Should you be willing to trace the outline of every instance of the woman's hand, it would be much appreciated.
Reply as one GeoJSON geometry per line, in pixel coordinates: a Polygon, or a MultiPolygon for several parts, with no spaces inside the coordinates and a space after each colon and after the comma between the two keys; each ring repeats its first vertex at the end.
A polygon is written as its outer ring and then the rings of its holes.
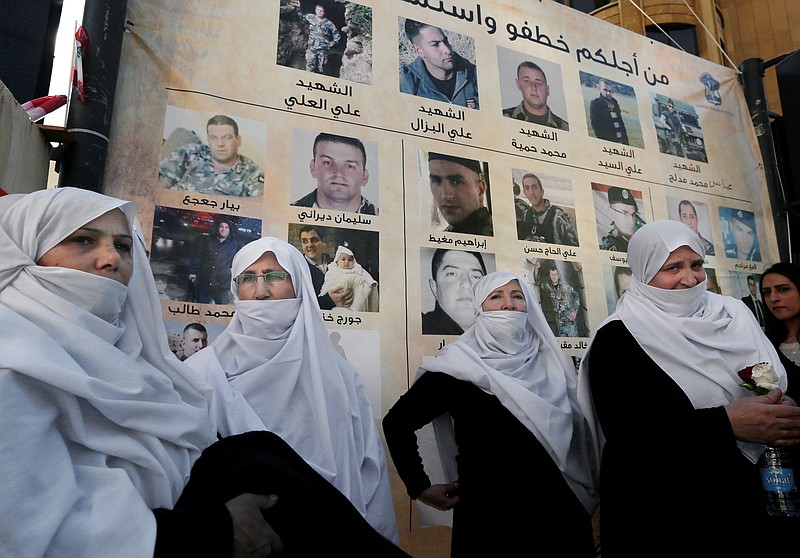
{"type": "Polygon", "coordinates": [[[744,397],[725,406],[735,437],[740,440],[776,446],[788,446],[800,444],[800,409],[791,398],[785,396],[779,388],[765,395],[750,397],[744,397]]]}
{"type": "Polygon", "coordinates": [[[263,516],[262,511],[271,508],[276,502],[278,498],[275,494],[269,496],[246,493],[238,496],[229,501],[225,505],[231,517],[233,525],[233,558],[265,557],[283,552],[284,546],[280,538],[266,521],[263,516]]]}
{"type": "Polygon", "coordinates": [[[447,484],[435,484],[420,493],[417,497],[417,499],[434,508],[441,511],[446,511],[452,508],[461,500],[457,494],[458,490],[458,482],[454,482],[447,484]]]}

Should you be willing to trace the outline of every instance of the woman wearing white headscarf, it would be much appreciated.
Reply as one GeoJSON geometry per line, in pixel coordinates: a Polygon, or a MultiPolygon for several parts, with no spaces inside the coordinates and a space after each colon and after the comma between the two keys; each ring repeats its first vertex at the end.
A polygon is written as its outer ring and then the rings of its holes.
{"type": "Polygon", "coordinates": [[[333,346],[320,312],[308,267],[301,253],[288,243],[274,238],[262,238],[246,245],[233,260],[231,289],[236,312],[227,328],[205,349],[196,353],[185,362],[209,381],[219,396],[229,402],[220,421],[224,435],[265,428],[279,435],[319,473],[348,498],[374,528],[392,541],[399,540],[390,489],[386,459],[363,382],[357,373],[333,346]],[[231,404],[243,396],[247,405],[231,404]],[[281,279],[267,274],[289,274],[281,279]]]}
{"type": "Polygon", "coordinates": [[[574,367],[561,350],[529,287],[510,273],[497,272],[478,280],[472,290],[477,321],[463,335],[420,368],[414,383],[385,416],[383,426],[390,453],[410,496],[438,509],[454,509],[451,556],[516,556],[524,554],[551,556],[594,556],[591,519],[597,504],[592,474],[596,459],[586,422],[576,399],[576,376],[574,367]],[[433,420],[444,469],[454,469],[446,462],[455,457],[457,471],[447,484],[432,484],[420,457],[415,432],[433,420]],[[455,456],[446,454],[455,446],[455,456]]]}
{"type": "Polygon", "coordinates": [[[791,528],[796,539],[788,545],[786,525],[769,524],[761,497],[761,483],[755,462],[765,445],[797,444],[800,439],[800,410],[784,394],[789,384],[778,356],[747,307],[739,300],[706,291],[703,242],[687,225],[672,221],[655,221],[639,229],[629,242],[628,261],[633,274],[629,288],[617,304],[616,311],[599,327],[581,364],[581,400],[586,401],[591,393],[605,442],[600,473],[602,554],[606,557],[655,554],[693,556],[747,555],[749,551],[768,549],[769,553],[793,546],[797,553],[797,525],[791,528]],[[760,397],[742,387],[738,371],[762,362],[770,364],[777,375],[777,389],[760,397]]]}
{"type": "Polygon", "coordinates": [[[354,508],[280,439],[269,432],[250,433],[216,442],[217,426],[210,418],[212,390],[169,351],[156,287],[135,224],[134,204],[73,187],[0,197],[0,470],[4,474],[0,503],[0,554],[10,556],[170,556],[174,555],[257,556],[284,548],[302,555],[305,548],[324,553],[330,542],[309,546],[308,531],[361,548],[383,548],[384,539],[372,530],[354,508]]]}

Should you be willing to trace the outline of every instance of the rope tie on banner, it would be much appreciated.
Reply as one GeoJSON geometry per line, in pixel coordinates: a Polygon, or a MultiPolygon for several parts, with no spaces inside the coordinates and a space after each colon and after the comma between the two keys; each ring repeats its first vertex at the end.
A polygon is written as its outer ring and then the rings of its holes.
{"type": "Polygon", "coordinates": [[[666,30],[665,30],[656,22],[639,6],[632,0],[627,1],[638,10],[646,18],[662,32],[674,45],[676,47],[682,51],[686,52],[684,48],[672,38],[666,30]]]}
{"type": "MultiPolygon", "coordinates": [[[[711,40],[723,55],[738,75],[742,74],[741,73],[737,66],[728,55],[710,31],[689,5],[686,0],[682,0],[684,5],[687,7],[692,14],[711,40]]],[[[638,10],[672,42],[676,47],[685,52],[687,52],[674,39],[637,4],[632,0],[627,1],[638,10]]]]}

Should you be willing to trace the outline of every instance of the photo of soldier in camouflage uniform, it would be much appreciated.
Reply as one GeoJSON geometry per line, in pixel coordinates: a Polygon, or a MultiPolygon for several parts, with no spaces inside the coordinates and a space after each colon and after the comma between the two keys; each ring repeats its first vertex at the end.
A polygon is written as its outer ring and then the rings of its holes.
{"type": "MultiPolygon", "coordinates": [[[[373,8],[356,2],[340,0],[280,0],[278,7],[278,32],[276,50],[277,65],[363,84],[372,84],[373,44],[373,8]]],[[[308,81],[309,87],[326,88],[332,92],[342,91],[345,95],[348,90],[343,84],[308,81]]],[[[298,85],[309,78],[302,78],[298,85]]]]}
{"type": "Polygon", "coordinates": [[[203,144],[197,135],[184,130],[186,142],[179,146],[161,161],[159,171],[159,185],[164,188],[179,190],[201,194],[215,194],[245,197],[254,197],[263,195],[264,179],[263,170],[251,159],[239,154],[242,141],[237,122],[225,115],[215,115],[208,120],[206,127],[208,144],[203,144]]]}
{"type": "Polygon", "coordinates": [[[541,175],[515,168],[512,172],[512,182],[522,184],[522,194],[528,202],[521,217],[517,221],[517,233],[520,240],[578,246],[578,237],[573,217],[575,213],[574,206],[569,189],[570,185],[569,180],[542,174],[541,175]],[[549,186],[554,185],[549,191],[558,198],[552,204],[550,199],[545,198],[545,189],[543,185],[543,179],[549,186]],[[562,204],[569,202],[569,207],[562,204]]]}
{"type": "Polygon", "coordinates": [[[522,275],[531,286],[540,304],[544,315],[551,330],[556,337],[587,337],[589,332],[584,279],[581,263],[539,258],[522,258],[522,275]]]}
{"type": "Polygon", "coordinates": [[[295,13],[299,19],[304,20],[309,24],[309,33],[306,54],[306,71],[322,74],[327,61],[330,48],[340,41],[341,35],[338,29],[330,20],[325,17],[325,7],[321,4],[316,4],[314,14],[304,14],[300,8],[300,0],[293,0],[292,5],[298,9],[295,13]]]}
{"type": "Polygon", "coordinates": [[[642,197],[640,192],[621,187],[592,183],[593,195],[596,215],[599,244],[599,249],[620,252],[627,252],[630,237],[647,222],[643,219],[641,203],[642,197]]]}

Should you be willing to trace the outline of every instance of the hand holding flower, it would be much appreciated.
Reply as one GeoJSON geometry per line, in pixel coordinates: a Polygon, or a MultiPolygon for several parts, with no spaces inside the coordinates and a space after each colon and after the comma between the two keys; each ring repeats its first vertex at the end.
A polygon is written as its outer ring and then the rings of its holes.
{"type": "Polygon", "coordinates": [[[800,443],[800,410],[792,399],[786,396],[778,386],[779,378],[770,363],[759,363],[740,370],[737,374],[743,380],[742,387],[760,394],[756,397],[743,397],[725,406],[735,437],[740,440],[776,446],[794,445],[800,443]]]}
{"type": "Polygon", "coordinates": [[[765,394],[772,390],[778,389],[778,383],[779,379],[776,372],[770,364],[762,362],[739,371],[738,375],[744,382],[741,386],[749,390],[755,391],[761,395],[765,394]]]}
{"type": "Polygon", "coordinates": [[[781,389],[775,389],[766,394],[753,397],[743,397],[724,406],[734,435],[738,440],[776,446],[786,446],[800,444],[800,407],[781,404],[784,397],[781,389]]]}

